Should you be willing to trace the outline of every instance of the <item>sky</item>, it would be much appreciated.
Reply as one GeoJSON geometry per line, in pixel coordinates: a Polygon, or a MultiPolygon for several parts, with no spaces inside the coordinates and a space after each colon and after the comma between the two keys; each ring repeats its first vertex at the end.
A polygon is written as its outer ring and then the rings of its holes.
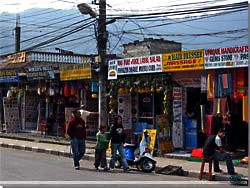
{"type": "MultiPolygon", "coordinates": [[[[13,13],[17,13],[17,12],[21,13],[26,10],[33,8],[46,8],[65,9],[69,9],[76,8],[76,5],[82,3],[88,3],[93,9],[97,10],[98,6],[91,5],[92,0],[7,0],[0,0],[0,13],[4,12],[13,13]]],[[[179,4],[187,4],[201,2],[206,2],[205,0],[149,0],[106,0],[107,5],[107,11],[113,10],[118,11],[122,9],[127,13],[134,12],[139,12],[143,9],[145,14],[145,11],[149,11],[153,9],[155,10],[160,8],[162,6],[169,6],[179,4]],[[124,6],[125,8],[127,10],[124,10],[124,6]]],[[[242,2],[242,0],[207,0],[207,2],[212,2],[214,4],[218,3],[222,4],[226,4],[238,2],[242,2]]],[[[180,5],[175,7],[170,7],[175,10],[179,9],[180,5]]],[[[198,6],[202,6],[202,3],[201,4],[198,6]]]]}

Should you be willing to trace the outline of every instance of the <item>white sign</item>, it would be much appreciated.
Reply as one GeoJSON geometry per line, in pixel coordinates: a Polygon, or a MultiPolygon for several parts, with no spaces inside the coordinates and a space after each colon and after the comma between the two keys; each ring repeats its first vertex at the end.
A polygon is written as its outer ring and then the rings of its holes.
{"type": "Polygon", "coordinates": [[[131,94],[129,93],[125,94],[118,94],[118,116],[119,114],[122,118],[123,127],[126,128],[132,128],[132,124],[131,111],[131,94]]]}
{"type": "Polygon", "coordinates": [[[113,80],[117,79],[117,61],[116,60],[112,60],[108,62],[108,80],[113,80]]]}
{"type": "Polygon", "coordinates": [[[182,148],[184,145],[184,130],[182,120],[182,88],[180,87],[174,87],[173,90],[173,98],[174,96],[173,105],[173,115],[174,117],[173,122],[172,139],[172,143],[173,141],[174,148],[182,148]]]}
{"type": "MultiPolygon", "coordinates": [[[[112,64],[110,61],[108,65],[113,64],[110,66],[116,67],[113,65],[117,65],[117,75],[139,74],[148,73],[162,72],[162,56],[160,53],[159,55],[155,55],[139,57],[128,58],[124,59],[112,60],[112,64]]],[[[111,68],[108,69],[111,70],[111,68]]],[[[113,70],[115,69],[114,67],[113,70]]]]}
{"type": "Polygon", "coordinates": [[[237,46],[239,47],[221,48],[205,49],[204,52],[204,63],[205,69],[228,68],[239,67],[247,67],[249,63],[248,60],[248,53],[249,49],[248,46],[237,46]]]}

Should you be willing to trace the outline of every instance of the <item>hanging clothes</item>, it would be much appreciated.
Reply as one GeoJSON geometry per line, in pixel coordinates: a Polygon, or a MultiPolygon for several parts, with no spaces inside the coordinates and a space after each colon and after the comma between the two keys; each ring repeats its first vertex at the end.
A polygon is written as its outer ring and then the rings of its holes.
{"type": "Polygon", "coordinates": [[[207,88],[208,90],[207,83],[207,76],[206,72],[203,72],[201,76],[201,93],[207,93],[207,88]]]}
{"type": "Polygon", "coordinates": [[[218,98],[216,103],[217,109],[216,114],[220,114],[221,112],[221,100],[222,99],[218,98]]]}
{"type": "Polygon", "coordinates": [[[204,134],[209,135],[213,134],[212,133],[213,127],[213,122],[214,118],[213,120],[213,115],[206,115],[205,119],[204,134]]]}
{"type": "Polygon", "coordinates": [[[218,97],[222,97],[224,94],[223,85],[222,80],[222,76],[220,73],[218,76],[218,97]]]}
{"type": "Polygon", "coordinates": [[[222,76],[223,90],[224,93],[231,93],[233,91],[232,86],[232,75],[230,74],[223,74],[222,76]]]}
{"type": "Polygon", "coordinates": [[[237,82],[237,97],[239,98],[243,98],[244,94],[244,68],[241,68],[237,69],[237,79],[238,77],[237,82]]]}
{"type": "Polygon", "coordinates": [[[243,121],[248,122],[248,96],[243,96],[242,106],[243,108],[243,121]]]}
{"type": "Polygon", "coordinates": [[[204,126],[205,122],[206,114],[205,109],[205,105],[200,105],[201,117],[201,129],[202,133],[204,133],[204,129],[205,125],[204,126]]]}
{"type": "Polygon", "coordinates": [[[207,94],[208,99],[210,99],[214,98],[214,76],[213,72],[212,72],[208,74],[207,84],[208,96],[207,94]]]}

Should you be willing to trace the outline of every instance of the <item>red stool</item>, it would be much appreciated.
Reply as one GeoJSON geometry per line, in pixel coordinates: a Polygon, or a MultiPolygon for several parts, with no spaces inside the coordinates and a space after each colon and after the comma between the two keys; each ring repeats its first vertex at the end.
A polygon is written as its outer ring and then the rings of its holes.
{"type": "Polygon", "coordinates": [[[203,174],[208,174],[208,180],[211,181],[212,179],[212,159],[204,158],[202,160],[202,164],[200,170],[200,174],[199,178],[201,181],[203,174]],[[209,165],[209,172],[204,172],[205,163],[208,163],[209,165]]]}

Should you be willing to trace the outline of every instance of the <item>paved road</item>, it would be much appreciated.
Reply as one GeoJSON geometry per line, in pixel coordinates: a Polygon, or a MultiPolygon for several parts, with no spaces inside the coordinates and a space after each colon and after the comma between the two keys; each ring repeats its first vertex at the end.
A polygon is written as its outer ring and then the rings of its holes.
{"type": "Polygon", "coordinates": [[[73,167],[73,159],[68,158],[26,151],[17,150],[6,148],[0,148],[1,155],[0,156],[1,165],[0,178],[0,186],[9,187],[33,187],[38,185],[41,187],[48,187],[48,185],[53,184],[52,188],[59,187],[83,187],[82,184],[85,184],[86,187],[129,187],[135,187],[130,185],[136,185],[136,187],[140,187],[147,188],[157,184],[157,188],[169,186],[169,184],[174,187],[202,187],[200,186],[209,187],[213,186],[220,187],[232,187],[226,182],[222,183],[222,182],[197,181],[197,178],[193,178],[174,176],[169,176],[152,173],[144,173],[137,171],[133,171],[126,173],[119,169],[112,172],[97,171],[92,169],[93,165],[91,161],[81,161],[81,169],[77,172],[73,167]]]}

